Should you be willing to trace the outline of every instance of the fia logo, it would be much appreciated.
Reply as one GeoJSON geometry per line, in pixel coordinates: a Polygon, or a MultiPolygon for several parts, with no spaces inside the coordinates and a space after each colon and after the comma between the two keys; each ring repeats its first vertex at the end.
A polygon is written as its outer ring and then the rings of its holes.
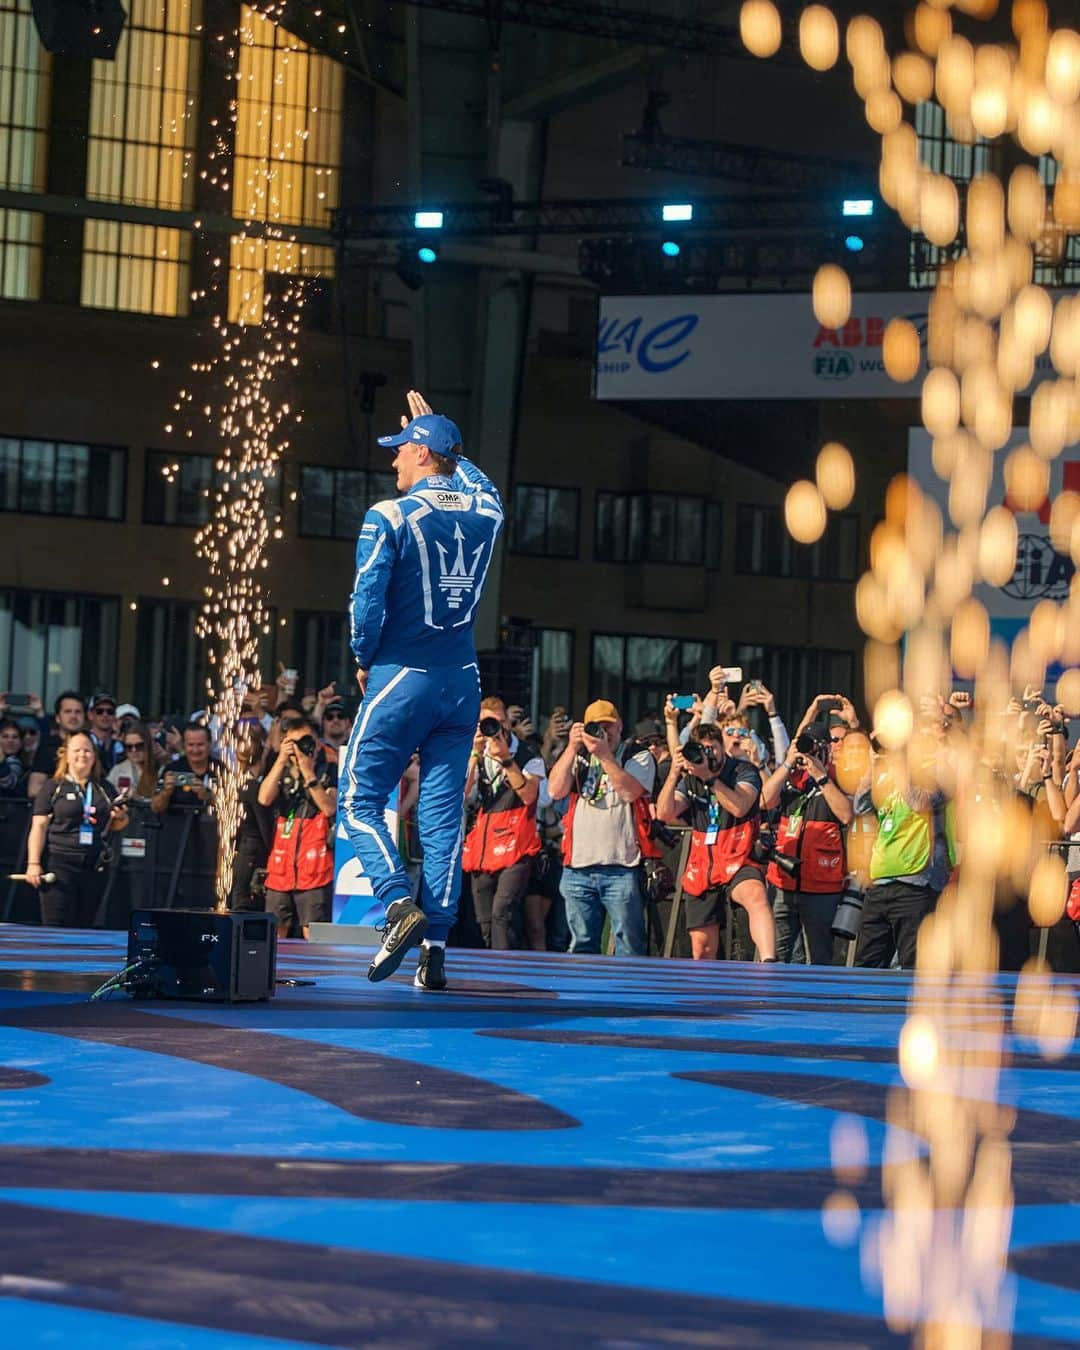
{"type": "Polygon", "coordinates": [[[484,546],[482,542],[476,549],[473,555],[471,567],[467,567],[464,556],[464,538],[460,525],[455,523],[454,537],[457,542],[456,558],[448,571],[448,553],[441,543],[436,542],[439,558],[440,576],[438,585],[445,595],[449,608],[455,610],[460,608],[464,594],[471,591],[476,584],[476,574],[484,546]]]}

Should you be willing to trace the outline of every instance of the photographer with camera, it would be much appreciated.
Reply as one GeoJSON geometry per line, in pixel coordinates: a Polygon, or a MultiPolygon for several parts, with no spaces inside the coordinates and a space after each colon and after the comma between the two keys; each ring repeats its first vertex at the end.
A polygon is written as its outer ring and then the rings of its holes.
{"type": "Polygon", "coordinates": [[[765,890],[763,868],[753,859],[759,831],[761,777],[753,764],[736,751],[747,728],[740,721],[720,727],[699,725],[683,747],[678,744],[677,710],[670,695],[663,709],[673,765],[656,801],[657,819],[672,824],[686,815],[692,831],[690,849],[682,880],[686,901],[686,920],[694,959],[715,960],[719,952],[719,932],[725,921],[727,901],[746,909],[752,936],[762,962],[776,962],[774,921],[765,890]]]}
{"type": "Polygon", "coordinates": [[[179,759],[168,762],[160,776],[151,803],[152,813],[159,815],[171,810],[197,810],[212,804],[214,786],[218,765],[211,755],[211,733],[207,727],[189,723],[183,728],[182,737],[183,754],[179,759]]]}
{"type": "Polygon", "coordinates": [[[567,801],[562,849],[564,868],[561,885],[571,936],[570,952],[599,953],[605,912],[611,923],[616,955],[645,955],[646,949],[642,860],[660,856],[652,837],[648,799],[655,781],[656,765],[647,750],[631,754],[622,739],[623,723],[613,703],[602,699],[588,705],[583,721],[571,725],[567,746],[549,772],[549,789],[553,802],[567,801]]]}
{"type": "Polygon", "coordinates": [[[320,749],[312,722],[304,716],[290,718],[276,760],[258,787],[257,800],[262,807],[273,808],[277,816],[266,875],[265,908],[277,918],[279,937],[289,937],[297,924],[306,940],[313,922],[330,922],[332,915],[332,885],[334,872],[332,823],[337,806],[337,769],[320,749]]]}
{"type": "Polygon", "coordinates": [[[779,805],[780,813],[767,879],[776,890],[774,912],[780,937],[778,944],[780,960],[791,961],[792,925],[801,925],[809,964],[831,965],[833,960],[832,922],[844,887],[847,871],[843,830],[854,818],[853,802],[836,782],[832,767],[833,743],[829,727],[821,722],[809,722],[798,735],[779,767],[764,783],[761,803],[767,811],[779,805]]]}
{"type": "Polygon", "coordinates": [[[524,901],[528,892],[536,856],[542,851],[537,821],[537,804],[547,771],[534,745],[520,739],[513,729],[508,710],[500,698],[488,696],[481,701],[478,729],[473,742],[466,783],[466,804],[478,806],[474,822],[465,839],[462,856],[462,870],[470,875],[474,911],[486,948],[509,951],[520,946],[524,901]]]}
{"type": "Polygon", "coordinates": [[[720,929],[724,926],[729,899],[747,912],[752,937],[762,961],[776,961],[776,936],[764,884],[764,870],[753,860],[760,815],[761,777],[752,763],[736,752],[744,726],[698,726],[685,745],[679,745],[678,712],[669,694],[664,710],[672,767],[656,800],[656,819],[673,824],[684,816],[691,828],[690,846],[682,881],[686,899],[686,924],[695,961],[714,961],[720,951],[720,929]]]}

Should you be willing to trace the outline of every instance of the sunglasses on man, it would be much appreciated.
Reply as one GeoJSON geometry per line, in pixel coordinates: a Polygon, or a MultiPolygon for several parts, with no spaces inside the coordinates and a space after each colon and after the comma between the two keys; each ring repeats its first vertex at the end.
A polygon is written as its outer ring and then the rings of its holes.
{"type": "Polygon", "coordinates": [[[723,729],[724,733],[736,738],[744,738],[748,737],[750,733],[746,728],[739,726],[725,726],[723,729]]]}

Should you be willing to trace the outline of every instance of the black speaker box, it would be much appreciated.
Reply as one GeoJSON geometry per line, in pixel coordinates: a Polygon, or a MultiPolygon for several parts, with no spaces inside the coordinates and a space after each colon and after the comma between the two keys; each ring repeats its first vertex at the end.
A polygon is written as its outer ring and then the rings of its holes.
{"type": "Polygon", "coordinates": [[[274,996],[276,964],[276,924],[273,916],[262,912],[223,912],[188,909],[146,909],[133,911],[130,919],[127,964],[142,963],[132,977],[132,990],[136,997],[219,1002],[260,1001],[274,996]]]}
{"type": "Polygon", "coordinates": [[[48,51],[61,55],[113,60],[127,15],[120,0],[32,0],[33,17],[42,43],[48,51]]]}

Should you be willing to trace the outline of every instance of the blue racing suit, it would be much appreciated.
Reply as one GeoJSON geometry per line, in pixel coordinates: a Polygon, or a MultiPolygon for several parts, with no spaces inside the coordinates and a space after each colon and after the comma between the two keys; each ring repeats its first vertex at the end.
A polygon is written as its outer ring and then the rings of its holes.
{"type": "Polygon", "coordinates": [[[424,857],[420,902],[428,919],[427,937],[444,941],[454,923],[460,890],[463,799],[468,761],[479,713],[480,687],[473,636],[475,616],[504,514],[498,489],[464,457],[452,478],[432,476],[420,481],[403,497],[378,503],[367,512],[358,538],[356,575],[351,601],[351,646],[360,668],[369,671],[365,694],[349,740],[339,778],[339,816],[375,895],[386,906],[411,894],[406,872],[385,822],[386,806],[415,750],[421,755],[417,824],[424,857]]]}

